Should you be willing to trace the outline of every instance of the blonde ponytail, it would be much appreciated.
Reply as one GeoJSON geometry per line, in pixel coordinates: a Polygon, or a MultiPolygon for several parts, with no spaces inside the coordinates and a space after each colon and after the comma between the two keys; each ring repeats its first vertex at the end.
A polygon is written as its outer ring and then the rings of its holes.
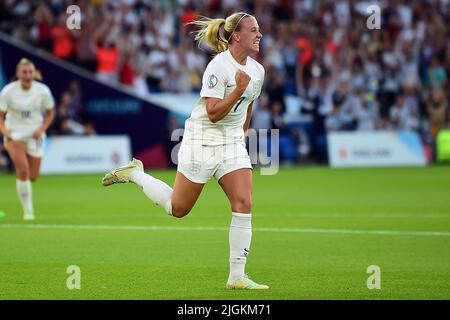
{"type": "Polygon", "coordinates": [[[232,33],[240,30],[240,22],[247,17],[252,17],[248,14],[243,12],[239,12],[231,15],[225,19],[221,18],[213,19],[207,17],[203,17],[190,23],[191,24],[199,28],[199,30],[195,31],[195,39],[200,45],[202,42],[207,44],[216,54],[227,50],[232,41],[232,33]]]}
{"type": "Polygon", "coordinates": [[[228,41],[224,39],[223,35],[221,33],[221,27],[225,25],[225,19],[220,18],[216,19],[212,19],[205,17],[201,18],[190,23],[199,28],[199,30],[195,32],[195,39],[199,44],[203,42],[207,44],[215,53],[219,53],[228,50],[228,41]]]}
{"type": "Polygon", "coordinates": [[[39,69],[35,69],[34,80],[42,81],[43,79],[41,71],[39,69]]]}

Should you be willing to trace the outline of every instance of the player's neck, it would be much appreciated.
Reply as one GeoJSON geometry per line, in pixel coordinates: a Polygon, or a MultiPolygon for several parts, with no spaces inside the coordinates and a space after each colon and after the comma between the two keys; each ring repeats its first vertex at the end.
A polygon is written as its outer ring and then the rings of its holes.
{"type": "Polygon", "coordinates": [[[21,89],[25,91],[27,91],[31,88],[32,84],[33,83],[26,84],[22,82],[20,82],[21,89]]]}
{"type": "Polygon", "coordinates": [[[245,66],[247,61],[247,56],[249,55],[245,52],[238,49],[240,48],[236,47],[230,47],[229,50],[231,54],[235,61],[241,65],[245,66]]]}

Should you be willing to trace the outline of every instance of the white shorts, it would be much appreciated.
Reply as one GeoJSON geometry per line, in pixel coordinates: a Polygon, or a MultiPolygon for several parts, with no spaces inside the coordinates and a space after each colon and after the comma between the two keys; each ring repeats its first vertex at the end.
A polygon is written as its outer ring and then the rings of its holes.
{"type": "MultiPolygon", "coordinates": [[[[19,140],[25,142],[26,146],[26,153],[31,156],[34,157],[38,158],[42,158],[44,151],[44,147],[45,135],[43,135],[40,139],[36,139],[28,137],[21,137],[15,138],[13,134],[13,138],[15,141],[19,140]]],[[[8,148],[8,143],[9,139],[4,138],[4,144],[5,148],[8,148]]]]}
{"type": "Polygon", "coordinates": [[[204,184],[213,176],[218,180],[226,174],[233,171],[244,168],[252,169],[250,158],[244,144],[242,143],[214,146],[209,146],[183,143],[182,141],[178,154],[178,166],[177,171],[181,172],[186,178],[193,182],[204,184]]]}

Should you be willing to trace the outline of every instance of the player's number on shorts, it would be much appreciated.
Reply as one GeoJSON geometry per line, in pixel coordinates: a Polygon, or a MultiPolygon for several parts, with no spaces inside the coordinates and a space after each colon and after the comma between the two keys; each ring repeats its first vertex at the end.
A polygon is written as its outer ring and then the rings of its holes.
{"type": "Polygon", "coordinates": [[[242,102],[245,98],[243,97],[241,97],[237,103],[233,111],[234,112],[238,111],[237,110],[237,109],[242,102]]]}

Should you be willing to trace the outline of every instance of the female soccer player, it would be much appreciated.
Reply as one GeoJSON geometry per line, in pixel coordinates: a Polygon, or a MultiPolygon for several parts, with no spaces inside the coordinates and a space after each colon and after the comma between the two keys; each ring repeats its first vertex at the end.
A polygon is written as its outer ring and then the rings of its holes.
{"type": "Polygon", "coordinates": [[[179,218],[188,214],[198,198],[205,184],[212,175],[216,178],[230,201],[232,212],[232,217],[229,235],[230,253],[230,271],[226,287],[232,289],[268,289],[268,286],[255,283],[245,273],[245,266],[251,243],[252,168],[249,156],[245,147],[245,134],[249,126],[253,102],[260,94],[264,78],[264,67],[249,56],[259,51],[259,45],[262,37],[256,18],[246,13],[238,12],[225,19],[211,19],[207,18],[193,22],[199,29],[195,36],[196,41],[205,42],[218,54],[209,63],[204,73],[200,98],[190,117],[185,124],[185,132],[178,156],[178,169],[173,189],[163,182],[143,172],[143,166],[141,161],[134,159],[125,166],[115,169],[106,174],[102,182],[106,186],[116,183],[132,182],[142,187],[144,193],[154,202],[163,208],[168,214],[179,218]]]}
{"type": "Polygon", "coordinates": [[[17,190],[23,209],[25,220],[34,220],[34,212],[32,198],[32,190],[31,181],[35,181],[38,177],[43,153],[43,142],[47,131],[54,117],[54,99],[48,87],[44,84],[34,80],[37,75],[34,64],[30,61],[26,59],[21,59],[16,68],[16,75],[18,80],[6,85],[0,93],[0,131],[4,138],[4,144],[16,168],[16,184],[17,190]]]}

